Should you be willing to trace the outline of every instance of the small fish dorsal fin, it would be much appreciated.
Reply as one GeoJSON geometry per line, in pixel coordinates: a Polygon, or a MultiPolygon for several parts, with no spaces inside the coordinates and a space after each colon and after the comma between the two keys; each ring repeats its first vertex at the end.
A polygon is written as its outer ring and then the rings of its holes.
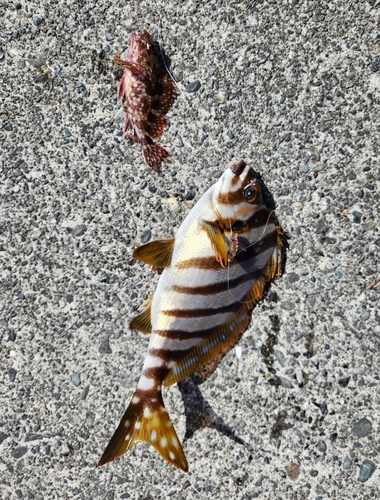
{"type": "Polygon", "coordinates": [[[134,250],[132,257],[145,263],[158,268],[162,268],[169,267],[171,263],[172,255],[175,241],[175,237],[170,239],[160,240],[156,240],[142,245],[134,250]]]}
{"type": "Polygon", "coordinates": [[[219,226],[217,222],[213,221],[208,221],[202,220],[199,225],[205,230],[210,241],[212,247],[215,252],[216,260],[220,263],[221,267],[226,268],[228,263],[228,253],[227,246],[222,233],[219,226]]]}
{"type": "Polygon", "coordinates": [[[130,403],[116,430],[99,461],[98,466],[101,466],[118,458],[134,447],[133,446],[139,442],[146,442],[152,445],[167,462],[181,469],[186,473],[188,470],[188,464],[180,442],[163,402],[161,392],[157,391],[153,399],[149,399],[144,392],[137,390],[132,398],[130,403]]]}
{"type": "Polygon", "coordinates": [[[147,301],[141,306],[142,312],[132,319],[129,324],[129,329],[149,334],[152,332],[151,315],[151,309],[152,297],[149,297],[147,301]]]}

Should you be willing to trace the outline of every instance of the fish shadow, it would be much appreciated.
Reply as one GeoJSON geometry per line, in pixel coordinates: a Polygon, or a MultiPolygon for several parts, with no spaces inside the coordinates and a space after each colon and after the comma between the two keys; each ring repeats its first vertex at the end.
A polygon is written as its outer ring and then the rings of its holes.
{"type": "Polygon", "coordinates": [[[216,363],[212,361],[212,372],[199,371],[183,380],[177,383],[184,405],[186,421],[186,429],[184,438],[184,442],[190,439],[197,431],[208,427],[216,430],[221,434],[227,437],[233,441],[248,448],[251,447],[243,439],[239,437],[231,427],[225,423],[223,419],[215,412],[211,406],[205,399],[200,391],[199,386],[209,377],[221,360],[219,358],[216,363]]]}

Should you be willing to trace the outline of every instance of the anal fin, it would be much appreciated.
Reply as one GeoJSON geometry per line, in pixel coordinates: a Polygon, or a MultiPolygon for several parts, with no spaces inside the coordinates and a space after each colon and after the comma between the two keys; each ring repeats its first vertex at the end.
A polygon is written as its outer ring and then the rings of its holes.
{"type": "Polygon", "coordinates": [[[150,298],[140,307],[144,310],[142,312],[130,321],[129,326],[131,330],[139,331],[141,332],[150,334],[152,330],[151,317],[151,309],[152,297],[148,297],[150,298]]]}
{"type": "Polygon", "coordinates": [[[175,241],[175,237],[170,239],[162,240],[156,240],[145,244],[135,249],[132,255],[133,258],[141,261],[158,268],[162,268],[169,267],[171,263],[172,255],[175,241]]]}

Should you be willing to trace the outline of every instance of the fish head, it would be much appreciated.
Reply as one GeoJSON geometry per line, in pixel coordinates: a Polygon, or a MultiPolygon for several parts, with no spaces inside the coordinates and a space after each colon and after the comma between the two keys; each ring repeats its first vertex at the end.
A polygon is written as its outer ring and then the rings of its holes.
{"type": "Polygon", "coordinates": [[[145,30],[139,35],[134,31],[132,31],[130,45],[128,53],[128,60],[141,64],[153,57],[156,57],[156,44],[154,41],[152,36],[145,30]]]}
{"type": "Polygon", "coordinates": [[[229,166],[215,185],[213,196],[213,207],[219,222],[227,231],[241,233],[245,231],[253,215],[258,211],[263,209],[267,210],[262,197],[260,182],[252,168],[241,160],[237,162],[231,162],[229,166]]]}

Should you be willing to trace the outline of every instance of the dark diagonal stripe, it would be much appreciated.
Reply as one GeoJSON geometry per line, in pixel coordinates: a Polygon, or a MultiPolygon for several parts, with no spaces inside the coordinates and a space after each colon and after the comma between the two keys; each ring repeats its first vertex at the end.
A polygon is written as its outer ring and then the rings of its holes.
{"type": "Polygon", "coordinates": [[[211,257],[199,258],[193,258],[185,260],[176,265],[176,269],[182,269],[193,268],[209,270],[214,270],[218,271],[222,269],[220,264],[221,263],[217,262],[215,255],[211,257]]]}
{"type": "Polygon", "coordinates": [[[207,285],[190,287],[174,285],[172,286],[172,290],[177,291],[175,292],[191,295],[211,295],[232,289],[236,288],[241,284],[249,281],[258,279],[261,275],[263,270],[262,268],[258,268],[235,278],[230,280],[207,285]]]}
{"type": "Polygon", "coordinates": [[[148,353],[152,356],[153,356],[157,357],[167,362],[174,361],[178,362],[179,361],[185,357],[193,348],[194,347],[190,347],[190,348],[183,350],[175,350],[175,351],[167,349],[149,349],[148,353]]]}
{"type": "Polygon", "coordinates": [[[164,310],[162,314],[169,316],[173,316],[179,318],[195,318],[200,317],[215,316],[219,314],[230,313],[228,312],[235,313],[240,309],[241,305],[238,301],[228,305],[222,306],[215,308],[206,308],[186,309],[182,309],[164,310]]]}

